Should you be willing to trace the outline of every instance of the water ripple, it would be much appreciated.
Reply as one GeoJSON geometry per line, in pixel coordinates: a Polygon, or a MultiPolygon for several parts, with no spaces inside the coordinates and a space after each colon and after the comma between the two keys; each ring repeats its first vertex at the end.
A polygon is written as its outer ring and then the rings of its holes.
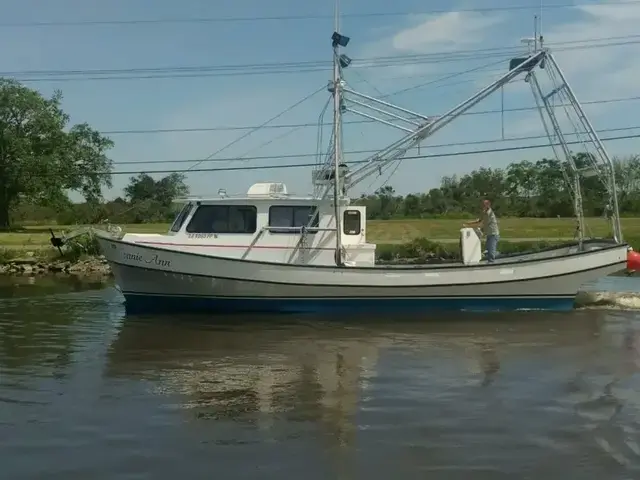
{"type": "Polygon", "coordinates": [[[125,318],[119,293],[93,284],[87,292],[78,285],[50,285],[6,285],[0,304],[0,458],[6,478],[211,478],[211,471],[223,472],[225,478],[432,478],[455,479],[567,477],[584,479],[637,478],[640,465],[640,404],[638,400],[640,356],[640,324],[636,312],[584,310],[566,314],[535,312],[498,315],[446,316],[413,320],[399,318],[353,323],[322,319],[242,318],[125,318]]]}

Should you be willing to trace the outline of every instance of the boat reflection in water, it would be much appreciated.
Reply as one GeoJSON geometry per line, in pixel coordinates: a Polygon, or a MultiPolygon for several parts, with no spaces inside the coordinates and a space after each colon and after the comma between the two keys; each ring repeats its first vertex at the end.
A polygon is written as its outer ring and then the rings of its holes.
{"type": "MultiPolygon", "coordinates": [[[[267,434],[271,428],[281,432],[284,424],[304,422],[321,426],[322,435],[332,446],[347,446],[353,443],[357,413],[359,429],[367,429],[367,412],[375,411],[378,396],[401,404],[432,403],[435,415],[444,397],[454,392],[466,391],[471,394],[481,388],[490,388],[497,377],[514,374],[502,371],[504,362],[509,362],[517,370],[527,369],[533,351],[537,363],[550,363],[543,369],[553,369],[554,355],[540,355],[546,350],[557,352],[566,347],[588,345],[596,341],[601,319],[599,312],[585,311],[566,314],[517,313],[525,320],[514,324],[512,316],[477,318],[472,322],[449,319],[445,322],[426,322],[363,323],[349,326],[312,319],[304,323],[292,321],[287,323],[277,318],[243,319],[242,324],[234,316],[229,324],[217,319],[215,326],[187,318],[169,319],[126,319],[108,354],[107,376],[143,380],[159,397],[193,413],[197,419],[254,425],[267,434]],[[535,321],[525,319],[538,315],[535,321]]],[[[542,390],[546,388],[543,382],[535,388],[542,390]]],[[[454,401],[447,409],[457,409],[454,401]]]]}

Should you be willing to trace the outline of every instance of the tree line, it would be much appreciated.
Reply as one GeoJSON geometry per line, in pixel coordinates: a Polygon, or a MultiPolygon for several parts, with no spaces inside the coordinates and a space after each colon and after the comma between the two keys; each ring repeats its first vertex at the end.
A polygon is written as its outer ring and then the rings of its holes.
{"type": "MultiPolygon", "coordinates": [[[[394,188],[389,185],[383,186],[371,195],[362,195],[356,202],[367,207],[368,217],[372,219],[452,217],[459,218],[476,215],[478,211],[480,198],[490,198],[496,211],[500,216],[519,217],[574,217],[574,203],[567,177],[563,173],[562,164],[557,160],[544,158],[535,162],[523,161],[512,163],[505,168],[481,168],[464,175],[443,177],[439,186],[424,193],[415,193],[404,196],[396,194],[394,188]]],[[[614,164],[619,206],[621,216],[640,216],[640,156],[630,156],[623,158],[614,158],[614,164]]],[[[608,196],[600,179],[595,176],[583,177],[581,183],[584,216],[603,216],[607,211],[608,196]]],[[[587,167],[589,158],[583,152],[574,155],[574,161],[579,170],[587,167]]]]}
{"type": "Polygon", "coordinates": [[[148,223],[168,223],[172,221],[180,207],[173,203],[175,199],[189,195],[189,189],[185,182],[185,178],[183,174],[174,173],[157,180],[144,172],[135,177],[131,177],[128,184],[124,189],[124,195],[109,201],[73,203],[69,202],[62,211],[48,205],[22,203],[12,209],[11,218],[15,224],[46,224],[55,223],[59,225],[81,225],[105,223],[107,222],[133,224],[148,223]]]}
{"type": "MultiPolygon", "coordinates": [[[[415,193],[404,196],[396,194],[392,186],[383,186],[373,194],[354,199],[354,204],[367,205],[368,219],[437,218],[463,218],[477,215],[481,198],[490,198],[499,216],[520,217],[572,217],[574,213],[573,199],[559,164],[556,160],[542,159],[536,162],[524,161],[511,164],[505,169],[480,168],[464,175],[444,177],[440,186],[423,193],[415,193]]],[[[65,209],[59,210],[52,206],[23,203],[13,210],[13,219],[18,223],[25,223],[92,224],[108,221],[119,223],[168,223],[173,219],[179,206],[173,203],[176,198],[188,195],[189,191],[184,175],[175,173],[157,180],[143,173],[129,179],[129,183],[124,189],[124,196],[108,202],[69,203],[65,209]]],[[[615,161],[620,212],[623,216],[635,216],[640,214],[640,157],[629,157],[615,161]]],[[[591,176],[582,182],[583,208],[586,216],[601,216],[605,214],[607,199],[604,188],[599,179],[591,176]]],[[[581,163],[579,153],[576,162],[581,163]]]]}
{"type": "MultiPolygon", "coordinates": [[[[62,95],[58,90],[49,98],[13,80],[0,79],[0,229],[8,229],[14,224],[40,223],[77,224],[92,224],[110,221],[117,223],[147,223],[170,222],[177,211],[173,199],[189,194],[184,175],[175,173],[157,180],[143,173],[131,178],[121,197],[108,201],[103,198],[103,189],[111,186],[112,161],[107,154],[115,144],[86,123],[69,125],[70,118],[61,107],[62,95]],[[69,192],[78,192],[85,198],[83,203],[72,203],[69,192]]],[[[560,162],[543,158],[536,162],[524,161],[513,163],[504,169],[482,168],[461,176],[444,177],[439,186],[423,193],[397,195],[393,187],[386,185],[373,194],[354,199],[356,203],[366,205],[370,219],[449,217],[464,217],[476,214],[481,196],[492,198],[497,213],[504,216],[527,217],[573,217],[573,204],[560,162]]],[[[615,171],[619,188],[619,203],[622,215],[640,215],[640,158],[633,156],[615,161],[615,171]]],[[[605,212],[606,205],[604,188],[597,177],[583,178],[582,187],[585,216],[599,216],[605,212]]],[[[587,166],[590,158],[585,154],[577,153],[574,159],[579,168],[587,166]]]]}

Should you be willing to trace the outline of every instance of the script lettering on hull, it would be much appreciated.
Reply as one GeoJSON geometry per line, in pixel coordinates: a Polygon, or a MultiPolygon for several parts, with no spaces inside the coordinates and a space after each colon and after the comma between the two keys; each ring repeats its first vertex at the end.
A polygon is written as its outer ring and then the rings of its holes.
{"type": "Polygon", "coordinates": [[[140,254],[132,254],[127,252],[123,252],[123,258],[126,260],[141,262],[144,260],[140,254]]]}
{"type": "Polygon", "coordinates": [[[154,254],[148,258],[140,254],[134,253],[123,252],[123,257],[125,260],[138,262],[161,267],[171,268],[171,260],[167,260],[160,257],[156,254],[154,254]]]}

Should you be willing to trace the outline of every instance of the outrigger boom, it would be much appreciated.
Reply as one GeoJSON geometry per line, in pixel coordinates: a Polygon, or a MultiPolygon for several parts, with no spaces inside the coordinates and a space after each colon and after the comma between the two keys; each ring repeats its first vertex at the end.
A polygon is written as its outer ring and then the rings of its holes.
{"type": "MultiPolygon", "coordinates": [[[[334,97],[334,149],[325,162],[313,171],[312,178],[316,188],[316,197],[323,198],[333,189],[336,194],[346,196],[349,190],[367,178],[378,173],[393,162],[401,160],[412,149],[468,111],[482,101],[522,74],[530,85],[544,126],[557,160],[565,166],[564,174],[574,196],[574,208],[579,227],[577,232],[581,242],[584,235],[584,218],[580,189],[580,176],[582,172],[576,167],[575,162],[552,106],[549,101],[553,97],[565,97],[569,104],[563,105],[568,116],[570,107],[588,139],[582,143],[594,145],[593,153],[588,156],[592,168],[599,176],[609,195],[609,208],[613,213],[611,217],[614,238],[621,243],[623,237],[620,222],[613,162],[586,115],[550,50],[542,47],[543,41],[541,36],[539,42],[535,42],[537,48],[526,56],[511,59],[508,72],[466,100],[439,116],[426,116],[358,92],[348,87],[342,87],[343,82],[342,73],[352,62],[346,55],[339,55],[334,44],[334,80],[330,83],[329,90],[334,97]],[[342,160],[340,140],[341,119],[343,112],[350,112],[377,122],[408,132],[405,136],[382,150],[359,162],[357,167],[351,172],[342,160]],[[544,70],[555,85],[549,94],[543,93],[535,72],[536,66],[544,70]],[[355,107],[367,108],[375,113],[366,113],[355,107]],[[557,146],[561,146],[563,161],[558,151],[557,146]],[[402,121],[405,125],[399,125],[393,121],[402,121]],[[387,115],[388,119],[382,118],[377,114],[387,115]]],[[[346,39],[343,46],[350,40],[335,31],[331,39],[346,39]]]]}

